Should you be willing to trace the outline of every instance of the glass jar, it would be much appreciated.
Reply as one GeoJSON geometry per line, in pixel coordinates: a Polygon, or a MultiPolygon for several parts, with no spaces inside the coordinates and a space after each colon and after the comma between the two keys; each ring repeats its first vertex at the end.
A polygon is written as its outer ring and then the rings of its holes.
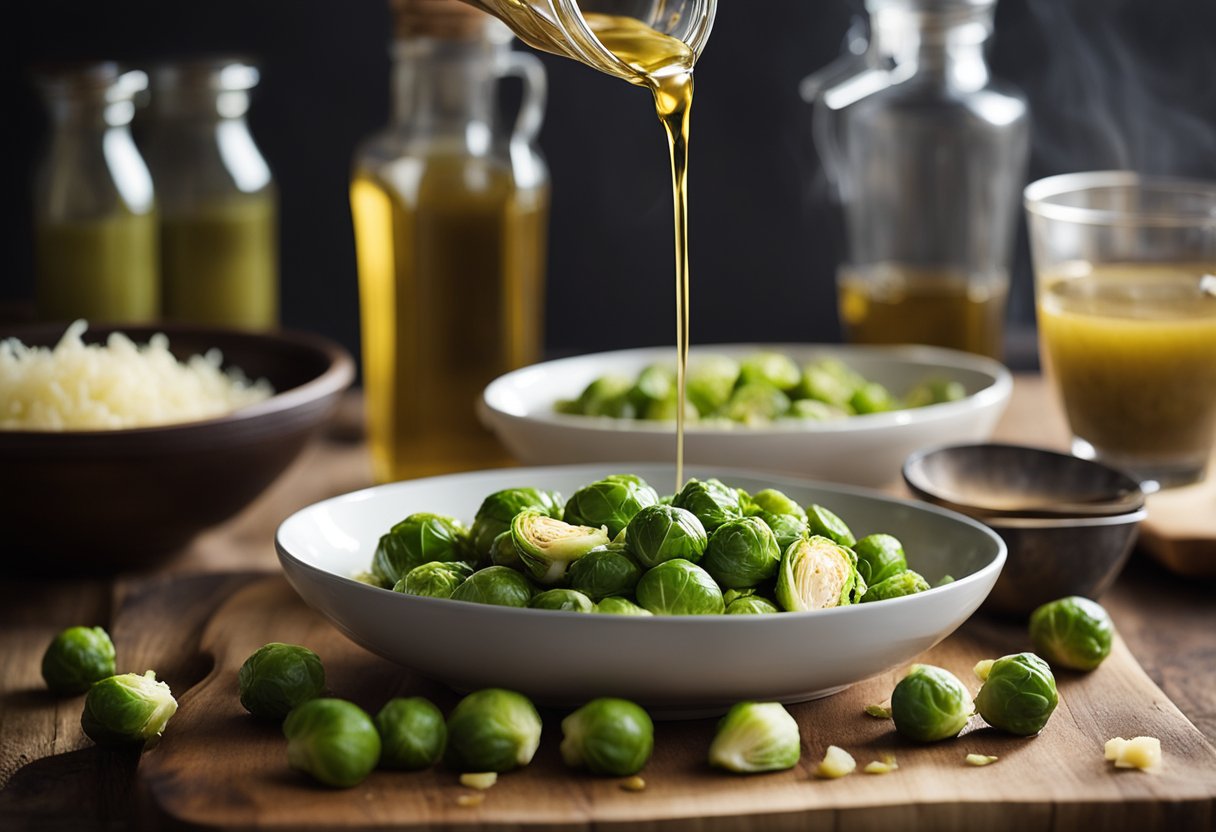
{"type": "Polygon", "coordinates": [[[246,122],[250,91],[259,81],[258,69],[240,60],[216,59],[160,66],[151,73],[151,103],[139,121],[141,143],[155,182],[161,216],[160,237],[164,319],[173,321],[258,329],[274,328],[278,322],[278,249],[277,194],[270,170],[254,141],[246,122]]]}
{"type": "Polygon", "coordinates": [[[821,91],[815,103],[815,136],[820,155],[831,169],[843,203],[847,251],[837,279],[841,321],[850,340],[869,343],[922,343],[961,349],[1000,358],[1012,251],[1029,147],[1029,117],[1023,97],[992,82],[983,49],[991,31],[995,0],[867,0],[872,26],[890,60],[890,68],[869,68],[821,91]]]}
{"type": "Polygon", "coordinates": [[[502,449],[476,418],[476,403],[485,385],[502,373],[541,358],[549,194],[547,167],[535,144],[542,120],[546,85],[543,68],[534,56],[512,51],[510,31],[487,15],[455,1],[402,0],[396,4],[397,38],[393,52],[391,126],[367,141],[355,157],[351,196],[360,287],[364,381],[374,473],[378,482],[506,462],[502,449]],[[496,100],[500,80],[518,76],[524,87],[522,107],[512,130],[498,123],[496,100]]]}
{"type": "Polygon", "coordinates": [[[154,320],[160,312],[160,295],[155,205],[152,179],[130,133],[135,95],[146,87],[146,74],[136,71],[122,72],[115,63],[46,69],[36,80],[50,117],[50,141],[35,175],[34,205],[36,313],[40,320],[63,321],[86,318],[92,323],[128,323],[154,320]]]}

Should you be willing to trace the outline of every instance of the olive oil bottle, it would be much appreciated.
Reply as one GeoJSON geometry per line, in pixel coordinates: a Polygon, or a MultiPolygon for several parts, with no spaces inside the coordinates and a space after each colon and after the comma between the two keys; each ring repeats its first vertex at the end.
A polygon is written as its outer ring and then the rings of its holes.
{"type": "Polygon", "coordinates": [[[485,384],[504,372],[541,358],[548,213],[548,174],[534,143],[540,124],[545,76],[537,59],[510,50],[510,32],[487,15],[457,2],[400,0],[396,4],[392,126],[367,142],[356,157],[351,192],[360,288],[364,379],[374,474],[380,482],[506,462],[503,450],[477,420],[476,403],[485,384]],[[497,129],[495,95],[499,80],[514,75],[524,80],[525,96],[517,124],[512,132],[497,129]]]}

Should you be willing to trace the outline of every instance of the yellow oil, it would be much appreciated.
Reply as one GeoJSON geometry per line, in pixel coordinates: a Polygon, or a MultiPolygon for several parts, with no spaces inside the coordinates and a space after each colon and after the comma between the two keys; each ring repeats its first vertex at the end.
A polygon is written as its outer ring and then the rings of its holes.
{"type": "Polygon", "coordinates": [[[476,418],[476,403],[485,385],[500,373],[538,361],[544,336],[542,318],[548,199],[546,190],[518,190],[510,170],[491,161],[462,155],[436,155],[426,158],[406,158],[377,170],[357,170],[351,193],[360,289],[364,370],[374,476],[380,482],[506,463],[503,451],[476,418]]]}

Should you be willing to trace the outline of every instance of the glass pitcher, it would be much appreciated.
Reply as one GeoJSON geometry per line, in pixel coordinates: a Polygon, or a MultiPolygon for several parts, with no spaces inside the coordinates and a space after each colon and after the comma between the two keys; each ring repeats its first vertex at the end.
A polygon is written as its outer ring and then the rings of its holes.
{"type": "Polygon", "coordinates": [[[547,167],[535,144],[543,116],[547,80],[537,57],[511,50],[511,32],[484,13],[452,1],[401,0],[395,5],[397,36],[393,54],[393,101],[390,127],[367,141],[356,155],[351,195],[360,288],[364,378],[374,473],[378,482],[505,462],[501,447],[477,421],[475,405],[485,385],[502,373],[541,359],[549,194],[547,167]],[[497,123],[497,88],[504,78],[520,78],[524,91],[521,109],[511,129],[497,123]]]}
{"type": "Polygon", "coordinates": [[[126,323],[152,321],[161,311],[154,188],[148,169],[132,138],[129,127],[135,111],[134,96],[145,88],[148,80],[142,71],[122,72],[115,63],[102,63],[44,70],[36,80],[50,116],[50,143],[36,173],[34,201],[36,312],[40,320],[67,321],[83,317],[94,323],[126,323]]]}
{"type": "Polygon", "coordinates": [[[849,340],[873,343],[925,343],[1000,357],[1011,255],[1029,147],[1029,117],[1023,97],[992,82],[983,50],[991,31],[995,0],[866,0],[873,27],[890,59],[890,69],[868,69],[820,92],[815,105],[815,139],[824,164],[831,167],[843,202],[848,250],[837,277],[840,315],[849,340]]]}

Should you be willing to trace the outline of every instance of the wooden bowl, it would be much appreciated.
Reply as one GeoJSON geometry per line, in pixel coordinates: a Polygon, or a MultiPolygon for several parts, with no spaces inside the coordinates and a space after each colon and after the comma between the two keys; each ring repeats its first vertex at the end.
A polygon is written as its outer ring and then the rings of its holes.
{"type": "MultiPolygon", "coordinates": [[[[228,519],[253,500],[280,475],[332,415],[341,395],[354,378],[354,363],[344,348],[316,335],[286,332],[266,333],[167,324],[150,326],[97,327],[84,334],[87,343],[101,342],[116,328],[141,344],[158,331],[168,335],[171,351],[180,359],[215,348],[223,353],[224,366],[238,366],[251,379],[266,378],[277,392],[271,398],[221,417],[166,426],[113,430],[57,432],[0,430],[0,517],[4,518],[0,546],[6,570],[27,573],[102,573],[145,567],[171,556],[203,529],[228,519]]],[[[24,325],[0,327],[0,337],[16,337],[29,346],[53,346],[63,334],[63,326],[24,325]]]]}

